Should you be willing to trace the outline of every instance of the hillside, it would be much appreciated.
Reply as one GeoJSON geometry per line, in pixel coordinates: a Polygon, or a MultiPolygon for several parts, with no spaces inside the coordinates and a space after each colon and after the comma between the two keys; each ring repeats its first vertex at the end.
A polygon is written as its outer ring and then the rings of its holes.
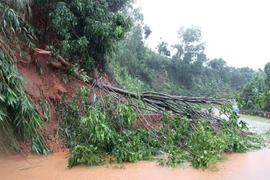
{"type": "MultiPolygon", "coordinates": [[[[45,55],[39,55],[38,58],[39,58],[40,66],[42,66],[42,74],[38,73],[37,69],[35,64],[28,64],[18,63],[18,69],[19,73],[23,75],[24,81],[24,85],[23,87],[27,94],[28,94],[35,105],[35,108],[41,116],[42,120],[46,122],[45,125],[40,132],[45,139],[46,144],[49,149],[54,152],[65,150],[65,146],[61,138],[55,134],[59,126],[55,112],[56,108],[54,103],[61,100],[61,96],[64,94],[70,96],[75,90],[79,85],[86,85],[81,81],[72,77],[70,83],[64,83],[63,80],[62,74],[56,72],[56,69],[47,65],[46,61],[49,57],[45,55]]],[[[25,151],[29,152],[31,148],[29,146],[24,148],[24,153],[25,151]]]]}

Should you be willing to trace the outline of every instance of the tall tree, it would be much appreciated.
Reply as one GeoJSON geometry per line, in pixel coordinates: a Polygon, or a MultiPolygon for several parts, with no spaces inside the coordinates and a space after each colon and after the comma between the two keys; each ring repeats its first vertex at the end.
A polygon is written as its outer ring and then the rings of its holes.
{"type": "Polygon", "coordinates": [[[37,0],[41,8],[46,7],[48,9],[43,12],[47,12],[48,20],[50,25],[49,28],[58,34],[52,42],[53,50],[54,54],[60,54],[69,62],[78,64],[84,69],[89,69],[89,67],[94,66],[104,69],[106,62],[106,55],[115,49],[115,45],[119,40],[123,39],[125,35],[130,29],[132,23],[130,18],[121,11],[129,1],[125,0],[66,0],[62,1],[50,0],[37,0]]]}
{"type": "Polygon", "coordinates": [[[166,56],[170,56],[171,54],[169,50],[168,49],[168,43],[167,43],[161,39],[160,40],[160,41],[157,47],[157,49],[159,53],[160,54],[166,56]]]}
{"type": "Polygon", "coordinates": [[[203,63],[207,61],[206,56],[204,52],[205,47],[205,43],[202,40],[202,38],[201,29],[195,26],[192,26],[188,28],[183,28],[183,27],[178,31],[178,35],[179,43],[173,46],[176,50],[176,52],[172,59],[176,66],[175,66],[177,73],[177,77],[180,83],[184,85],[188,88],[192,86],[194,82],[194,78],[202,74],[203,63]]]}
{"type": "Polygon", "coordinates": [[[265,81],[266,85],[270,91],[270,62],[268,62],[264,67],[264,71],[266,76],[265,81]]]}
{"type": "MultiPolygon", "coordinates": [[[[270,63],[267,63],[264,68],[264,71],[261,71],[253,73],[251,81],[245,84],[244,89],[243,87],[242,95],[246,102],[253,102],[251,103],[247,103],[246,109],[247,108],[251,107],[248,105],[252,104],[253,105],[254,103],[258,105],[257,107],[259,108],[263,108],[265,110],[270,111],[270,90],[268,78],[269,78],[270,63]]],[[[254,107],[252,106],[251,106],[252,108],[254,107]]]]}
{"type": "Polygon", "coordinates": [[[225,61],[221,58],[219,59],[214,59],[208,62],[208,66],[212,68],[213,69],[220,70],[225,68],[226,66],[226,61],[225,61]]]}
{"type": "Polygon", "coordinates": [[[133,18],[133,26],[130,31],[131,32],[127,33],[126,37],[120,44],[118,50],[116,54],[115,60],[120,62],[122,66],[126,66],[127,67],[130,74],[134,77],[136,77],[149,83],[150,81],[150,75],[149,68],[146,63],[147,49],[145,46],[145,40],[150,36],[151,32],[151,31],[150,27],[145,24],[144,21],[144,17],[142,13],[141,13],[139,9],[132,9],[129,13],[128,15],[133,18]]]}

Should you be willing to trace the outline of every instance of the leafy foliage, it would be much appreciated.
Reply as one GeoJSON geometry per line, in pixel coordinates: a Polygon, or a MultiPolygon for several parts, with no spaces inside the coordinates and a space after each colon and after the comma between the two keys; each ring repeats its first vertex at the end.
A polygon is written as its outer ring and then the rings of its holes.
{"type": "Polygon", "coordinates": [[[0,3],[0,10],[1,18],[0,22],[1,36],[9,40],[14,40],[9,43],[12,43],[16,48],[20,50],[22,48],[17,44],[13,41],[17,42],[18,38],[19,38],[27,43],[26,44],[30,47],[34,47],[34,45],[32,42],[35,38],[34,30],[28,21],[25,20],[26,12],[29,17],[31,12],[30,6],[31,4],[31,0],[22,0],[16,1],[16,3],[13,1],[5,0],[1,2],[0,3]]]}
{"type": "Polygon", "coordinates": [[[147,89],[147,85],[146,85],[141,81],[137,78],[133,78],[129,73],[126,67],[123,67],[119,65],[121,64],[115,61],[111,61],[108,65],[109,71],[111,75],[112,73],[112,78],[118,82],[118,84],[122,87],[127,90],[136,92],[140,92],[144,89],[147,89]]]}
{"type": "Polygon", "coordinates": [[[82,164],[91,165],[89,166],[97,165],[101,165],[104,163],[104,159],[101,158],[99,150],[95,147],[91,145],[86,146],[82,146],[78,145],[72,149],[71,154],[68,161],[68,167],[71,168],[76,165],[82,164]]]}
{"type": "Polygon", "coordinates": [[[55,55],[60,54],[67,60],[73,64],[77,64],[84,69],[89,70],[91,66],[99,67],[100,69],[104,69],[106,61],[105,55],[111,52],[115,49],[117,41],[123,39],[126,32],[131,28],[131,20],[119,11],[121,9],[127,4],[126,0],[122,1],[90,0],[55,1],[39,0],[38,4],[45,7],[45,11],[49,17],[50,29],[57,33],[60,37],[53,41],[53,51],[55,55]]]}
{"type": "Polygon", "coordinates": [[[269,61],[266,65],[265,63],[264,70],[264,71],[266,75],[265,82],[266,86],[270,89],[270,63],[269,61]]]}
{"type": "Polygon", "coordinates": [[[23,89],[23,79],[17,70],[16,63],[17,59],[15,55],[19,54],[20,48],[16,45],[19,40],[23,39],[31,45],[30,39],[32,31],[27,28],[27,23],[24,19],[24,8],[29,8],[30,1],[22,0],[13,4],[13,1],[8,1],[0,2],[0,12],[2,17],[0,27],[2,30],[0,33],[0,95],[0,125],[1,135],[0,139],[6,141],[7,147],[14,147],[18,150],[16,135],[24,139],[28,138],[32,138],[32,151],[38,153],[47,154],[49,150],[44,143],[42,138],[38,133],[37,129],[42,127],[43,123],[37,112],[35,110],[32,103],[29,100],[27,95],[23,89]]]}
{"type": "MultiPolygon", "coordinates": [[[[17,71],[15,63],[15,59],[11,59],[12,51],[6,51],[4,42],[1,39],[0,60],[0,80],[1,78],[0,89],[1,94],[0,96],[1,116],[0,114],[1,124],[1,129],[5,129],[5,127],[14,129],[14,133],[19,135],[24,138],[32,137],[37,139],[41,143],[37,144],[33,143],[32,145],[37,153],[46,153],[48,150],[45,145],[38,133],[36,129],[42,127],[43,123],[38,114],[34,109],[33,105],[29,100],[22,87],[23,83],[23,79],[21,75],[17,71]],[[10,123],[9,127],[5,126],[10,123]]],[[[11,134],[1,134],[3,136],[11,136],[11,134]]]]}
{"type": "Polygon", "coordinates": [[[268,62],[265,66],[265,71],[262,71],[253,73],[251,81],[250,81],[247,83],[245,85],[242,91],[241,95],[243,99],[242,100],[244,108],[248,109],[252,108],[259,109],[263,109],[267,111],[270,111],[270,89],[268,85],[268,68],[269,64],[268,62]]]}
{"type": "Polygon", "coordinates": [[[167,45],[168,47],[168,43],[167,43],[161,39],[159,45],[157,47],[159,54],[166,56],[170,56],[171,55],[170,50],[169,52],[167,45]]]}
{"type": "MultiPolygon", "coordinates": [[[[58,115],[61,126],[60,131],[65,140],[66,145],[71,148],[69,167],[78,164],[90,164],[88,165],[100,164],[104,159],[103,155],[111,155],[111,158],[115,158],[118,163],[127,162],[135,162],[144,159],[150,159],[163,153],[168,155],[164,158],[159,158],[158,163],[167,165],[173,167],[181,164],[186,161],[190,161],[193,167],[212,167],[214,163],[221,159],[224,152],[243,152],[254,146],[248,140],[249,136],[242,130],[246,128],[245,124],[242,125],[237,122],[237,117],[233,115],[227,120],[223,121],[218,129],[214,128],[213,122],[203,119],[198,119],[194,121],[186,117],[180,119],[176,118],[173,119],[166,115],[159,122],[157,127],[153,128],[146,128],[136,120],[136,116],[130,104],[128,99],[126,103],[120,104],[112,100],[110,96],[101,96],[97,97],[93,90],[90,94],[86,87],[81,87],[79,92],[74,95],[72,99],[63,99],[58,106],[58,115]],[[88,97],[89,93],[91,98],[88,97]]],[[[229,105],[222,111],[232,113],[229,105]]]]}

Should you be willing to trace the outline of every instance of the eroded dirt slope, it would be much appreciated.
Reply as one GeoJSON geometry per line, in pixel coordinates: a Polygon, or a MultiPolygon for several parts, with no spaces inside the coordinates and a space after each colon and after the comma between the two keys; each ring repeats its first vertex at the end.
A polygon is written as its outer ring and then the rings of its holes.
{"type": "MultiPolygon", "coordinates": [[[[62,94],[66,94],[66,96],[70,96],[75,90],[78,86],[87,84],[73,77],[69,77],[70,83],[64,83],[63,78],[60,74],[59,70],[53,68],[47,65],[48,56],[44,55],[39,55],[38,60],[42,68],[42,73],[38,72],[36,64],[30,64],[18,63],[18,70],[23,76],[25,81],[24,88],[29,95],[32,100],[35,104],[35,108],[40,114],[45,122],[44,113],[41,105],[41,101],[46,102],[49,106],[49,120],[47,120],[41,132],[44,137],[49,148],[54,152],[64,150],[65,148],[64,144],[60,137],[55,136],[55,132],[59,126],[55,113],[55,107],[54,103],[60,100],[62,94]]],[[[23,150],[26,154],[30,153],[30,143],[24,142],[22,146],[23,146],[23,150]]]]}

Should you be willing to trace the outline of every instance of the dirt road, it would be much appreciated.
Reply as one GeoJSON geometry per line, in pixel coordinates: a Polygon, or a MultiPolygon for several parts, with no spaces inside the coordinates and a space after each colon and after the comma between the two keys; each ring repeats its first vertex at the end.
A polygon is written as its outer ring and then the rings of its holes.
{"type": "Polygon", "coordinates": [[[270,130],[270,121],[268,122],[263,122],[250,119],[240,117],[240,119],[248,123],[248,126],[250,130],[254,132],[265,131],[270,130]]]}

